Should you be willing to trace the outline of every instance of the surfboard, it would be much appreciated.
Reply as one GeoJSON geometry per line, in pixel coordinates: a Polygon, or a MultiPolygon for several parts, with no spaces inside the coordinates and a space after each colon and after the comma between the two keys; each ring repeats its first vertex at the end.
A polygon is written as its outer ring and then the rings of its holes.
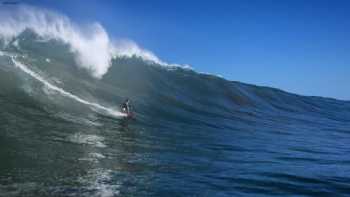
{"type": "Polygon", "coordinates": [[[132,112],[128,112],[130,113],[125,113],[126,115],[126,117],[124,118],[129,119],[134,119],[135,117],[134,113],[132,112]]]}

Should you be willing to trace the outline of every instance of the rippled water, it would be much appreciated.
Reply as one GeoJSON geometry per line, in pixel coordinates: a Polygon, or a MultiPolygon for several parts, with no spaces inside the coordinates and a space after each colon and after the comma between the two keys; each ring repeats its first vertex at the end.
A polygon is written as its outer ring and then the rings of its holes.
{"type": "Polygon", "coordinates": [[[333,99],[299,96],[274,89],[227,81],[213,76],[200,74],[190,70],[176,68],[168,69],[133,58],[115,59],[109,73],[102,80],[95,80],[73,66],[70,58],[62,59],[53,56],[43,55],[37,47],[35,52],[21,51],[11,52],[28,56],[15,58],[20,62],[52,84],[87,101],[116,110],[120,102],[127,96],[131,98],[137,119],[127,119],[111,116],[50,88],[16,66],[7,55],[0,55],[0,196],[161,196],[285,196],[347,196],[350,192],[350,160],[348,154],[350,150],[350,103],[333,99]]]}

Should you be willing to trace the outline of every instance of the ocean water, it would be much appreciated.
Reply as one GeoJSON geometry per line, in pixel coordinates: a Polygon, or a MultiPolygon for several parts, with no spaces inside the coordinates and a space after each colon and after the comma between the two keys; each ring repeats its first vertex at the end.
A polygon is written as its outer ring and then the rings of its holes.
{"type": "Polygon", "coordinates": [[[115,57],[111,59],[109,70],[101,77],[91,76],[91,70],[77,66],[76,52],[67,45],[55,39],[43,40],[30,31],[24,31],[13,40],[12,44],[3,44],[0,56],[0,197],[25,196],[33,197],[46,196],[206,196],[350,196],[350,102],[326,98],[301,96],[273,88],[256,86],[227,80],[216,76],[198,73],[188,68],[166,66],[161,62],[147,60],[137,55],[115,57]],[[126,119],[119,111],[119,105],[126,98],[131,98],[135,119],[126,119]]]}

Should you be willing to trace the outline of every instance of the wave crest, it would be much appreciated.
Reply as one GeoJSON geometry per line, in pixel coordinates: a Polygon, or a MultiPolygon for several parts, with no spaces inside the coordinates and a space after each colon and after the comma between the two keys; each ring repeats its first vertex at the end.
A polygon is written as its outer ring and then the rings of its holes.
{"type": "Polygon", "coordinates": [[[22,5],[9,10],[4,8],[0,9],[0,37],[7,44],[27,29],[29,29],[44,39],[52,39],[59,40],[69,45],[71,51],[75,56],[76,63],[81,67],[90,71],[93,76],[100,79],[108,70],[111,65],[112,58],[124,56],[129,57],[136,56],[148,61],[150,61],[162,65],[168,65],[168,63],[164,62],[151,52],[141,48],[134,42],[129,40],[120,40],[112,42],[111,39],[105,29],[97,22],[83,26],[73,23],[68,17],[53,11],[41,8],[34,7],[26,5],[22,5]]]}

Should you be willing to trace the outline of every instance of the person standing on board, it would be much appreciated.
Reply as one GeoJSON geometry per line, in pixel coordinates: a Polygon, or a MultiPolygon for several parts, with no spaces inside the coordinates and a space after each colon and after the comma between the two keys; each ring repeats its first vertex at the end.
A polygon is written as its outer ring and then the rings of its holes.
{"type": "Polygon", "coordinates": [[[130,100],[127,98],[121,105],[121,109],[123,113],[125,113],[129,115],[130,113],[130,100]]]}

